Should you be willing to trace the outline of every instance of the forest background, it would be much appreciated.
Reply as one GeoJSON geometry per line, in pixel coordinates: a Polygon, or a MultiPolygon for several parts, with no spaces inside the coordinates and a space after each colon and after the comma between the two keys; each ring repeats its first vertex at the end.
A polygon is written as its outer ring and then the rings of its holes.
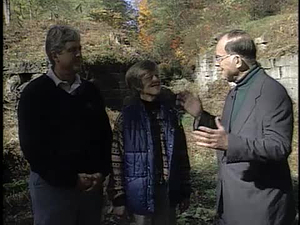
{"type": "MultiPolygon", "coordinates": [[[[199,55],[212,52],[215,46],[215,37],[222,32],[235,28],[243,29],[250,33],[252,37],[264,44],[265,48],[258,50],[258,58],[270,58],[298,53],[298,0],[135,0],[129,1],[119,0],[3,0],[3,25],[4,33],[3,38],[4,66],[13,62],[36,63],[43,63],[47,60],[44,50],[45,35],[51,24],[67,24],[79,29],[82,37],[82,52],[85,65],[104,64],[123,64],[128,66],[141,59],[153,59],[159,64],[163,84],[175,92],[188,88],[198,94],[200,90],[193,76],[199,55]]],[[[18,141],[17,127],[15,107],[8,107],[4,98],[4,137],[3,141],[4,187],[4,224],[32,224],[32,219],[27,184],[29,168],[21,153],[18,141]]],[[[192,169],[193,189],[191,207],[187,212],[178,215],[178,224],[212,224],[214,219],[216,165],[216,161],[214,152],[194,146],[191,131],[192,117],[183,114],[183,122],[187,138],[192,169]]],[[[222,104],[215,104],[215,100],[223,99],[229,87],[218,81],[209,88],[209,92],[201,95],[204,107],[214,113],[219,114],[222,109],[222,104]]],[[[298,105],[295,103],[295,125],[293,143],[293,152],[289,159],[295,190],[295,199],[298,200],[298,105]]],[[[113,122],[118,112],[107,108],[113,127],[113,122]]],[[[106,221],[111,221],[110,213],[106,213],[106,221]]],[[[10,78],[4,74],[3,85],[10,78]]],[[[108,212],[110,206],[107,202],[108,212]]]]}

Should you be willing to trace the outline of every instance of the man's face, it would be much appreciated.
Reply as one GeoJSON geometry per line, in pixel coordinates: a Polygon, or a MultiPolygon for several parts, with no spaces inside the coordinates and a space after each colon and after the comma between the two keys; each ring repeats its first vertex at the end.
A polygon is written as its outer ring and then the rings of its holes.
{"type": "Polygon", "coordinates": [[[229,82],[234,82],[239,74],[239,70],[237,69],[236,64],[233,59],[234,57],[234,55],[232,55],[228,54],[225,50],[225,46],[228,41],[227,37],[225,36],[221,38],[217,44],[216,49],[216,62],[215,66],[221,71],[223,78],[227,80],[229,82]]]}
{"type": "Polygon", "coordinates": [[[69,72],[71,73],[75,73],[80,71],[81,67],[81,48],[80,41],[70,41],[65,44],[65,47],[63,51],[58,54],[56,54],[55,62],[55,66],[59,67],[59,68],[69,72]]]}
{"type": "Polygon", "coordinates": [[[159,71],[151,71],[153,72],[149,72],[141,78],[142,82],[143,89],[142,87],[141,94],[143,95],[147,95],[156,96],[160,94],[161,86],[159,77],[158,72],[159,71]]]}

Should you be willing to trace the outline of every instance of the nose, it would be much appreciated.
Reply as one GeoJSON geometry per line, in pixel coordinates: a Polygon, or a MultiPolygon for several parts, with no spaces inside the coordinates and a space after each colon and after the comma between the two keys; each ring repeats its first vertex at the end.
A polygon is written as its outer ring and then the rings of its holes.
{"type": "Polygon", "coordinates": [[[159,76],[157,75],[153,75],[152,80],[155,81],[160,81],[159,76]]]}
{"type": "Polygon", "coordinates": [[[77,50],[75,54],[76,57],[80,57],[81,55],[81,50],[77,50]]]}

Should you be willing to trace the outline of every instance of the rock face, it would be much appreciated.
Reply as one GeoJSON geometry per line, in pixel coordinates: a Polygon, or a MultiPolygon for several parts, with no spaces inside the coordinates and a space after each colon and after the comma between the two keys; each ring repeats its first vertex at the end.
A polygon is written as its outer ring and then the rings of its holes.
{"type": "Polygon", "coordinates": [[[22,74],[38,74],[45,73],[48,67],[48,65],[47,61],[35,62],[36,63],[30,62],[24,62],[20,61],[22,62],[10,62],[4,63],[4,71],[3,69],[4,74],[11,74],[9,75],[17,74],[15,75],[22,74]]]}
{"type": "MultiPolygon", "coordinates": [[[[298,105],[298,55],[292,55],[290,56],[285,56],[278,58],[264,59],[258,60],[261,65],[266,71],[269,75],[280,82],[286,89],[292,100],[298,105]]],[[[203,91],[208,91],[208,85],[219,79],[219,75],[217,70],[214,64],[214,59],[212,55],[199,55],[195,71],[196,75],[196,80],[201,87],[202,87],[203,91]]]]}
{"type": "Polygon", "coordinates": [[[41,75],[47,71],[47,62],[41,62],[32,63],[26,62],[4,62],[4,66],[3,73],[4,77],[3,81],[4,95],[3,94],[4,100],[4,107],[8,107],[10,108],[15,107],[19,96],[20,91],[24,88],[29,81],[41,75]]]}
{"type": "MultiPolygon", "coordinates": [[[[119,65],[95,65],[85,66],[85,71],[82,77],[87,79],[94,83],[99,89],[108,107],[114,110],[119,110],[123,103],[123,98],[129,93],[125,83],[125,74],[129,66],[117,64],[119,65]]],[[[19,98],[20,93],[25,86],[32,80],[46,73],[48,66],[46,62],[32,64],[24,62],[11,62],[4,65],[4,78],[3,82],[4,92],[4,103],[6,108],[12,108],[16,107],[17,102],[19,98]]]]}
{"type": "MultiPolygon", "coordinates": [[[[108,107],[114,110],[119,110],[123,104],[124,97],[129,94],[128,90],[125,83],[125,74],[129,66],[119,64],[117,65],[93,65],[85,66],[85,73],[83,77],[95,83],[101,92],[108,107]]],[[[46,61],[44,62],[29,63],[27,62],[16,62],[4,63],[4,78],[3,82],[4,92],[4,107],[14,108],[18,100],[20,91],[27,85],[29,81],[47,72],[48,65],[46,61]]],[[[294,55],[277,58],[259,60],[263,68],[265,68],[267,73],[284,85],[293,101],[298,104],[298,55],[294,55]]],[[[211,92],[211,85],[219,79],[219,75],[217,70],[214,65],[214,57],[211,55],[199,55],[195,70],[196,81],[203,92],[211,92]]]]}

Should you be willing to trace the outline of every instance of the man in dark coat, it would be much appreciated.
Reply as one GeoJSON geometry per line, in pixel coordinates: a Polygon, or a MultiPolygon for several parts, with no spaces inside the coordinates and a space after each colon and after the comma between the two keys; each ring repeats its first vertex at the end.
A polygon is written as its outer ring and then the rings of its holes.
{"type": "Polygon", "coordinates": [[[46,39],[46,52],[51,63],[51,67],[47,73],[30,82],[24,89],[21,95],[18,107],[19,136],[21,149],[29,163],[31,169],[29,181],[29,188],[31,197],[34,220],[34,225],[99,225],[101,221],[102,195],[102,183],[104,179],[111,171],[110,151],[112,139],[112,133],[102,97],[96,87],[91,83],[81,78],[78,74],[81,64],[81,54],[80,35],[78,31],[68,26],[55,25],[49,29],[46,39]]]}
{"type": "Polygon", "coordinates": [[[218,166],[219,164],[217,188],[217,211],[219,218],[217,224],[236,225],[291,225],[295,217],[295,210],[290,171],[287,159],[291,152],[291,145],[293,129],[293,118],[292,103],[284,87],[275,80],[266,74],[256,61],[256,48],[254,42],[246,32],[239,30],[233,30],[220,36],[216,48],[216,65],[221,71],[223,77],[229,82],[234,82],[235,86],[228,94],[225,103],[221,120],[211,115],[202,109],[200,99],[187,92],[180,94],[178,98],[185,110],[195,117],[194,126],[194,135],[197,145],[217,150],[218,166]]]}

